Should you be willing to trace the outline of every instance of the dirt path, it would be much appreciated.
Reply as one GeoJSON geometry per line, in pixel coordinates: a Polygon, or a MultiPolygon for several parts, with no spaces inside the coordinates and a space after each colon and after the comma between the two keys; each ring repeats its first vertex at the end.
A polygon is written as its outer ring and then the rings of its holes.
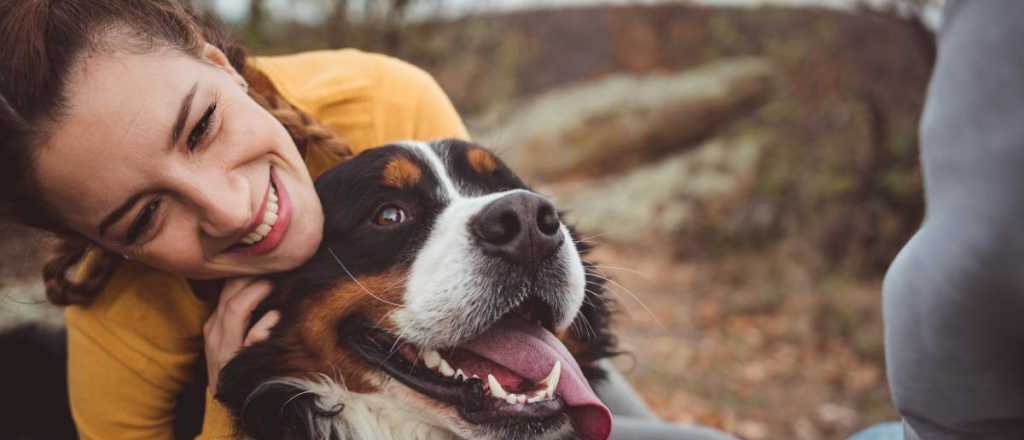
{"type": "Polygon", "coordinates": [[[623,308],[616,325],[624,348],[632,353],[615,361],[659,414],[670,421],[711,425],[749,439],[805,439],[842,438],[871,423],[896,418],[885,383],[878,282],[838,278],[814,279],[798,267],[781,263],[786,256],[769,253],[698,263],[677,263],[653,253],[602,248],[593,257],[616,281],[611,287],[623,308]]]}

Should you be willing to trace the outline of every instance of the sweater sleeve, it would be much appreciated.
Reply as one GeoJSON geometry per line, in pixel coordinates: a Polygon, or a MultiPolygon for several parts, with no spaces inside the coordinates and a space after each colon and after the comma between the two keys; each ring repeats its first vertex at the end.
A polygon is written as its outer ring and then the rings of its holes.
{"type": "Polygon", "coordinates": [[[433,77],[419,68],[394,59],[387,74],[380,75],[382,83],[381,92],[377,107],[378,135],[381,144],[398,140],[411,139],[424,141],[445,138],[457,138],[469,141],[469,134],[451,101],[433,77]]]}
{"type": "MultiPolygon", "coordinates": [[[[174,407],[178,396],[187,384],[194,380],[195,365],[202,350],[201,327],[209,311],[207,306],[196,299],[184,279],[156,271],[134,263],[125,263],[119,268],[95,302],[87,307],[71,306],[65,312],[68,331],[68,370],[69,396],[72,413],[81,439],[174,439],[174,407]]],[[[226,438],[231,437],[231,421],[225,410],[209,398],[201,439],[226,438]]]]}
{"type": "Polygon", "coordinates": [[[341,49],[253,59],[252,64],[267,75],[286,99],[341,136],[350,146],[354,152],[400,140],[429,140],[441,138],[469,138],[468,133],[455,108],[440,86],[429,73],[409,63],[386,55],[367,53],[352,49],[341,49]]]}
{"type": "Polygon", "coordinates": [[[426,141],[443,138],[458,138],[468,140],[469,136],[462,121],[450,100],[432,76],[423,70],[408,63],[392,58],[381,57],[376,70],[377,86],[374,90],[374,107],[376,127],[376,143],[380,144],[409,139],[426,141]]]}

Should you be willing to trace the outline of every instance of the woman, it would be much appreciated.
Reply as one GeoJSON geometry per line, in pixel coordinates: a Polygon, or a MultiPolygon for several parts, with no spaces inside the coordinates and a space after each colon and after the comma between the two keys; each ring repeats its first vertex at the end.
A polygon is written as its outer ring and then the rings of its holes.
{"type": "MultiPolygon", "coordinates": [[[[59,233],[65,239],[56,258],[47,265],[45,272],[48,299],[67,308],[70,398],[74,417],[82,438],[170,438],[173,434],[173,408],[179,392],[196,377],[192,368],[203,352],[212,391],[221,368],[240,348],[265,338],[278,316],[271,311],[249,329],[250,312],[271,290],[269,283],[249,277],[294,268],[310,257],[319,244],[323,217],[312,183],[314,177],[353,151],[399,139],[467,138],[466,130],[444,93],[427,74],[395,59],[348,50],[251,59],[213,27],[202,25],[173,0],[0,0],[0,173],[5,189],[0,212],[23,223],[59,233]],[[252,218],[265,198],[278,207],[275,214],[252,218]],[[216,305],[199,300],[212,285],[221,291],[216,305]],[[200,282],[228,278],[223,285],[200,282]],[[345,145],[333,133],[344,135],[345,145]]],[[[231,437],[230,419],[208,390],[201,438],[231,437]]],[[[651,436],[680,434],[656,424],[624,422],[651,436]]],[[[630,396],[628,388],[614,395],[630,396]]]]}

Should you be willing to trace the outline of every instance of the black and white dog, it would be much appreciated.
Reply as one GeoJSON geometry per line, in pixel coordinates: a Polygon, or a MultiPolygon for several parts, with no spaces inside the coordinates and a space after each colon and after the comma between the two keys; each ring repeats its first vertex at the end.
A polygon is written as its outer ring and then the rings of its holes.
{"type": "Polygon", "coordinates": [[[315,256],[299,269],[275,276],[275,290],[262,308],[280,310],[283,317],[268,340],[246,348],[222,370],[217,396],[235,415],[240,432],[257,439],[606,439],[611,431],[611,415],[592,390],[591,383],[602,375],[594,362],[613,353],[615,341],[609,329],[609,300],[591,265],[581,259],[587,247],[575,240],[548,199],[529,190],[511,170],[485,148],[459,140],[397,143],[365,151],[322,175],[315,183],[325,211],[325,238],[315,256]]]}

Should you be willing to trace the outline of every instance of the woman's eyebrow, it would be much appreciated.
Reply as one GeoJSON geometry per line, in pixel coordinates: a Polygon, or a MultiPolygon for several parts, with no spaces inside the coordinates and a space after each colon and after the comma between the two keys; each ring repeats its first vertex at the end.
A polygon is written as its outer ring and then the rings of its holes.
{"type": "Polygon", "coordinates": [[[99,226],[99,235],[102,239],[109,227],[121,219],[145,194],[144,191],[133,195],[121,205],[105,217],[101,222],[99,226]]]}
{"type": "Polygon", "coordinates": [[[197,91],[198,85],[198,81],[191,89],[182,101],[175,124],[172,129],[169,146],[174,146],[178,141],[188,118],[192,102],[197,91]]]}

